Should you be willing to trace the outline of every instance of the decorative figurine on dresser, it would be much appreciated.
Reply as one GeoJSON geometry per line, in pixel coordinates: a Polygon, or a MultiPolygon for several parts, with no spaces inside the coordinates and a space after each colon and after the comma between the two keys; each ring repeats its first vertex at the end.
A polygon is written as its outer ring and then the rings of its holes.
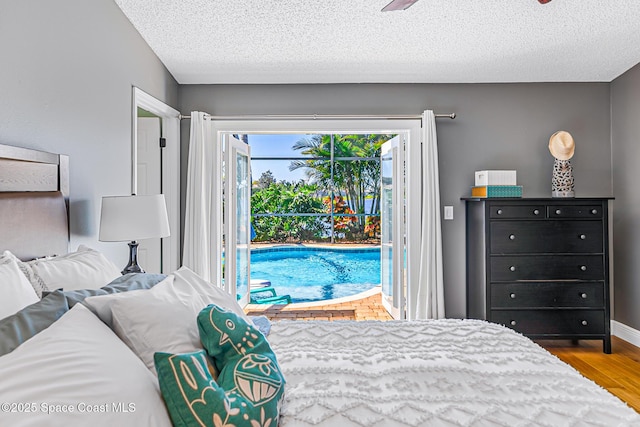
{"type": "Polygon", "coordinates": [[[549,149],[554,158],[554,162],[552,178],[552,197],[575,197],[575,186],[572,166],[570,160],[573,156],[575,151],[575,144],[573,138],[569,132],[563,131],[558,131],[553,134],[549,141],[549,149]]]}
{"type": "Polygon", "coordinates": [[[466,202],[467,316],[503,324],[533,339],[592,339],[603,340],[603,352],[611,353],[609,287],[608,203],[608,198],[464,198],[466,202]]]}

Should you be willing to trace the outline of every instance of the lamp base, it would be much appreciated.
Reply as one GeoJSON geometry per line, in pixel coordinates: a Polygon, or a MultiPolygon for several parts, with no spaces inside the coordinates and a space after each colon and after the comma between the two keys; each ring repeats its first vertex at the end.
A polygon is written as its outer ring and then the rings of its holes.
{"type": "Polygon", "coordinates": [[[121,272],[122,276],[129,273],[144,273],[145,271],[138,265],[137,258],[137,253],[138,243],[135,241],[131,241],[133,242],[128,243],[130,249],[129,260],[127,265],[121,272]]]}

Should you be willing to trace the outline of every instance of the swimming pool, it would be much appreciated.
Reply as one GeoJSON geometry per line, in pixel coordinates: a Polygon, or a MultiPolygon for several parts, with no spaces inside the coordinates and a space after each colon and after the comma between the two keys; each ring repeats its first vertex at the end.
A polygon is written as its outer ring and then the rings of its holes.
{"type": "Polygon", "coordinates": [[[258,279],[269,280],[279,296],[289,294],[294,302],[304,302],[319,301],[350,296],[370,289],[380,284],[380,247],[362,248],[326,248],[291,246],[256,249],[251,250],[251,274],[252,280],[258,279]]]}

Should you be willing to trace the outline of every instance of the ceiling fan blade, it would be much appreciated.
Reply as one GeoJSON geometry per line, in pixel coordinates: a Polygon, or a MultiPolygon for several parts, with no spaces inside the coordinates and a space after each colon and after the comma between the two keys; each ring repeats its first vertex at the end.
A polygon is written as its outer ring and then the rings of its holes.
{"type": "Polygon", "coordinates": [[[419,0],[393,0],[382,9],[383,12],[389,11],[404,10],[408,8],[416,2],[419,0]]]}

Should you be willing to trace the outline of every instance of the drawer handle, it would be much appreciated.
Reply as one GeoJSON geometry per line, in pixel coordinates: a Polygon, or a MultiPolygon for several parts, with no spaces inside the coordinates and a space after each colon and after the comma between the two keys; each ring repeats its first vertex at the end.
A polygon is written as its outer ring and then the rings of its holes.
{"type": "Polygon", "coordinates": [[[587,266],[583,265],[579,268],[583,271],[586,271],[587,270],[587,266]]]}
{"type": "Polygon", "coordinates": [[[497,215],[502,215],[503,212],[502,209],[498,209],[497,211],[497,215]]]}
{"type": "Polygon", "coordinates": [[[587,294],[585,293],[581,293],[581,298],[585,299],[587,298],[587,294]]]}
{"type": "Polygon", "coordinates": [[[594,216],[595,215],[598,213],[598,210],[596,209],[592,209],[591,212],[594,216]]]}
{"type": "Polygon", "coordinates": [[[515,299],[516,298],[516,294],[515,293],[511,293],[510,296],[511,299],[515,299]]]}
{"type": "Polygon", "coordinates": [[[513,234],[512,233],[509,237],[510,240],[515,240],[516,236],[513,234]]]}
{"type": "Polygon", "coordinates": [[[581,234],[580,237],[581,240],[585,240],[586,239],[586,235],[585,234],[581,234]]]}
{"type": "Polygon", "coordinates": [[[561,211],[562,210],[558,209],[555,211],[556,215],[560,215],[561,213],[561,211]]]}
{"type": "Polygon", "coordinates": [[[536,208],[533,212],[534,215],[539,215],[540,213],[541,212],[537,209],[536,208]]]}
{"type": "Polygon", "coordinates": [[[514,266],[510,266],[509,269],[511,272],[515,272],[516,271],[516,267],[514,266]]]}
{"type": "Polygon", "coordinates": [[[515,320],[511,320],[510,323],[510,325],[515,326],[517,322],[515,320]]]}
{"type": "Polygon", "coordinates": [[[583,326],[587,326],[588,324],[589,323],[585,320],[582,320],[581,323],[583,326]]]}

